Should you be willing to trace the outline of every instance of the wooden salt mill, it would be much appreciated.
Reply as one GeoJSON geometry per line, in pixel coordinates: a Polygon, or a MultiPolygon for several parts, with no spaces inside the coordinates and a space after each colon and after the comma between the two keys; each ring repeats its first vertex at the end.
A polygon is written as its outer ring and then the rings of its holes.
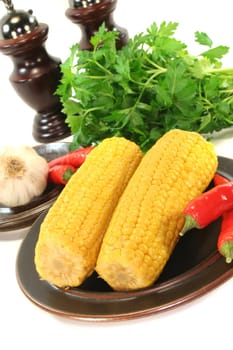
{"type": "Polygon", "coordinates": [[[78,24],[81,30],[82,37],[79,43],[79,48],[84,49],[91,50],[92,46],[90,43],[90,39],[98,30],[101,24],[105,21],[106,28],[109,30],[116,30],[119,34],[119,38],[116,43],[117,49],[119,49],[127,43],[128,39],[128,34],[127,30],[123,28],[116,25],[113,18],[113,13],[116,7],[117,0],[69,0],[70,7],[66,11],[66,15],[73,23],[78,24]]]}
{"type": "Polygon", "coordinates": [[[18,95],[31,107],[38,113],[34,116],[32,135],[38,142],[45,143],[52,142],[61,139],[70,135],[70,131],[65,121],[65,116],[61,111],[62,107],[58,96],[54,94],[61,76],[60,67],[60,59],[50,56],[45,49],[45,44],[48,34],[48,25],[43,23],[38,23],[31,10],[27,12],[22,10],[15,10],[11,2],[2,0],[7,10],[7,14],[0,20],[0,50],[3,54],[11,56],[14,66],[13,72],[10,76],[10,81],[18,95]]]}

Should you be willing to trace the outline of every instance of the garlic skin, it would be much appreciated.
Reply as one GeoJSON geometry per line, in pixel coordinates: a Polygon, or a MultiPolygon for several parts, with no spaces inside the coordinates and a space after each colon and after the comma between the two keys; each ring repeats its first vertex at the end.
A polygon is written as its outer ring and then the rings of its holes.
{"type": "Polygon", "coordinates": [[[35,197],[41,195],[47,186],[47,181],[49,168],[46,160],[41,156],[31,147],[22,145],[23,146],[6,146],[0,148],[0,204],[9,207],[24,205],[28,203],[35,197]]]}

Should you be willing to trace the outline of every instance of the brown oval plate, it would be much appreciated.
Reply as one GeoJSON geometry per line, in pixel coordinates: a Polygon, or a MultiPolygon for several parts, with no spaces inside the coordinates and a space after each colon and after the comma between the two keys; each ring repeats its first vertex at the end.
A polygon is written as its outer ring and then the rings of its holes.
{"type": "MultiPolygon", "coordinates": [[[[115,292],[95,273],[86,280],[80,287],[67,290],[56,287],[40,279],[35,269],[34,260],[34,252],[41,224],[46,214],[46,211],[37,220],[22,243],[17,257],[16,268],[17,281],[24,294],[35,304],[45,310],[57,315],[80,320],[93,321],[104,321],[127,320],[157,313],[183,304],[203,295],[233,276],[233,264],[227,264],[216,248],[216,244],[221,222],[220,220],[216,221],[203,230],[192,230],[182,237],[176,247],[161,276],[152,287],[133,292],[115,292]]],[[[233,160],[219,157],[219,172],[231,180],[233,175],[233,160]]]]}
{"type": "MultiPolygon", "coordinates": [[[[25,228],[31,226],[37,217],[52,204],[57,197],[63,187],[62,185],[56,185],[49,183],[44,192],[39,196],[35,198],[29,203],[25,205],[13,207],[8,207],[0,206],[0,239],[2,235],[1,232],[9,231],[9,233],[17,231],[25,228]]],[[[68,152],[69,150],[69,142],[59,142],[57,143],[53,143],[38,145],[34,147],[35,150],[48,161],[49,161],[68,152]]]]}

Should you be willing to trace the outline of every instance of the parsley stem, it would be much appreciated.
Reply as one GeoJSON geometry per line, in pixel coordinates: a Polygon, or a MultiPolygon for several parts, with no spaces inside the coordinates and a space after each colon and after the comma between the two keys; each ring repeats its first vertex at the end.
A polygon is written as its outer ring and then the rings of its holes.
{"type": "Polygon", "coordinates": [[[229,75],[227,74],[232,75],[233,73],[233,68],[216,68],[209,70],[208,73],[217,73],[224,74],[229,75]]]}
{"type": "Polygon", "coordinates": [[[100,74],[99,76],[93,75],[87,75],[87,79],[88,78],[95,80],[101,80],[109,78],[109,79],[113,76],[107,75],[109,76],[105,75],[101,76],[100,74]]]}
{"type": "Polygon", "coordinates": [[[233,96],[232,95],[227,97],[223,100],[223,101],[229,104],[232,104],[233,102],[233,96]]]}
{"type": "Polygon", "coordinates": [[[233,125],[233,121],[225,117],[224,120],[228,123],[230,124],[228,125],[233,125]]]}
{"type": "Polygon", "coordinates": [[[147,62],[151,64],[151,65],[157,69],[158,69],[159,73],[158,74],[164,73],[168,70],[167,69],[160,66],[153,61],[154,60],[148,59],[150,58],[146,56],[145,58],[147,62]]]}
{"type": "Polygon", "coordinates": [[[129,117],[134,112],[142,98],[143,95],[145,91],[150,84],[150,82],[154,80],[155,77],[158,77],[156,76],[162,73],[162,72],[155,71],[153,75],[150,76],[148,80],[144,83],[142,88],[137,98],[136,99],[135,104],[130,108],[129,113],[129,117]]]}
{"type": "Polygon", "coordinates": [[[101,64],[96,60],[89,60],[91,59],[87,60],[90,62],[88,63],[95,64],[97,66],[106,73],[108,74],[106,75],[112,76],[113,74],[113,73],[101,64]]]}
{"type": "Polygon", "coordinates": [[[100,110],[104,109],[104,106],[100,106],[96,107],[93,107],[85,110],[85,111],[82,115],[82,117],[86,117],[86,115],[87,115],[91,112],[98,110],[100,110]]]}
{"type": "MultiPolygon", "coordinates": [[[[232,95],[233,93],[233,89],[225,89],[218,91],[223,94],[225,94],[232,95]]],[[[231,97],[230,95],[228,98],[231,97]]]]}

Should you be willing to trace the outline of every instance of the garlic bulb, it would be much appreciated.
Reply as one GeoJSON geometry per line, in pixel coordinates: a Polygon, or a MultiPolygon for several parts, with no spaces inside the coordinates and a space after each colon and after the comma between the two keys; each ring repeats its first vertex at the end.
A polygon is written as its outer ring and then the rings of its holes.
{"type": "Polygon", "coordinates": [[[10,207],[22,205],[29,203],[34,197],[41,195],[47,186],[48,168],[48,162],[31,147],[22,145],[17,147],[7,146],[0,148],[0,202],[2,205],[10,207]]]}

